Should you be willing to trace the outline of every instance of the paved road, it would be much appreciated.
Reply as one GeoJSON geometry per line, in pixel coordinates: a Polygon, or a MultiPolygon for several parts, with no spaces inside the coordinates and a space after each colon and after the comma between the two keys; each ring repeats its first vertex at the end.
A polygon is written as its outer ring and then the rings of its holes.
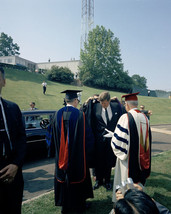
{"type": "MultiPolygon", "coordinates": [[[[34,162],[30,162],[25,164],[23,168],[23,172],[25,184],[24,189],[24,196],[23,201],[25,201],[31,199],[40,195],[46,192],[53,190],[53,185],[54,165],[54,158],[50,159],[45,159],[34,162]]],[[[151,126],[152,132],[152,155],[159,153],[164,151],[171,150],[171,139],[170,141],[171,135],[171,125],[154,125],[156,126],[151,126]]]]}
{"type": "Polygon", "coordinates": [[[156,126],[151,126],[152,134],[152,155],[154,155],[161,152],[169,150],[171,150],[171,125],[154,125],[156,126]]]}

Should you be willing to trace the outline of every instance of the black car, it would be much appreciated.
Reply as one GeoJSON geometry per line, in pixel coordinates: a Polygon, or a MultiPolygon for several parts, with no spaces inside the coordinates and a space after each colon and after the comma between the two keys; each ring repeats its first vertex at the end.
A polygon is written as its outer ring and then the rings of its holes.
{"type": "Polygon", "coordinates": [[[27,138],[27,145],[26,160],[30,160],[41,157],[47,157],[48,155],[48,149],[46,141],[46,137],[47,129],[48,126],[52,121],[56,111],[54,110],[34,110],[30,111],[22,111],[23,121],[25,125],[26,134],[27,138]]]}

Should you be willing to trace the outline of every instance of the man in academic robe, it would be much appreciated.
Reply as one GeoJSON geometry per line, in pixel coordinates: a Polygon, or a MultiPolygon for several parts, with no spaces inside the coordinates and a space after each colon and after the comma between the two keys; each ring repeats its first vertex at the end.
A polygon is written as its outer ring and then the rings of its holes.
{"type": "Polygon", "coordinates": [[[23,177],[22,172],[22,167],[24,159],[26,148],[26,135],[21,112],[17,104],[6,100],[1,97],[1,91],[5,84],[5,76],[4,69],[0,66],[0,214],[7,214],[11,213],[16,214],[21,214],[21,209],[23,193],[24,185],[23,177]]]}
{"type": "Polygon", "coordinates": [[[149,122],[146,116],[138,110],[138,100],[137,96],[138,92],[131,94],[123,95],[122,98],[126,97],[125,98],[125,106],[127,113],[123,114],[120,118],[118,122],[112,138],[111,144],[113,151],[117,158],[115,172],[113,190],[113,202],[117,202],[116,201],[115,193],[117,185],[122,185],[122,182],[126,181],[128,177],[132,178],[134,183],[138,183],[143,186],[145,183],[147,178],[150,174],[151,166],[151,134],[149,122]]]}
{"type": "Polygon", "coordinates": [[[111,174],[111,168],[115,166],[116,158],[112,151],[111,144],[111,136],[108,136],[108,131],[114,131],[116,125],[118,120],[122,114],[122,109],[121,105],[118,101],[118,100],[111,101],[109,92],[102,92],[99,96],[99,102],[95,102],[93,105],[92,116],[91,114],[92,127],[95,138],[95,166],[96,178],[96,182],[93,188],[94,190],[98,188],[102,185],[104,184],[107,190],[111,190],[112,186],[110,182],[111,174]]]}
{"type": "Polygon", "coordinates": [[[85,117],[84,113],[78,110],[77,106],[79,102],[77,94],[81,90],[67,90],[60,93],[66,93],[65,102],[66,100],[66,106],[62,108],[56,113],[52,129],[52,140],[51,144],[55,146],[55,154],[56,158],[55,163],[56,163],[55,172],[55,179],[54,183],[55,187],[55,206],[62,206],[62,213],[74,210],[81,212],[86,208],[86,199],[93,198],[93,193],[91,180],[89,170],[87,166],[86,159],[86,136],[85,117]]]}

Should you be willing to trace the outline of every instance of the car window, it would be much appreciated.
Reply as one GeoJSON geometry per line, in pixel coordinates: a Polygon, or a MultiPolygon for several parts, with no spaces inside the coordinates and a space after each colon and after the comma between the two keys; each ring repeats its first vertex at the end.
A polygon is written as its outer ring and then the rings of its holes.
{"type": "Polygon", "coordinates": [[[40,122],[44,119],[48,119],[48,120],[50,123],[53,118],[53,115],[51,114],[41,114],[37,115],[24,115],[25,128],[28,129],[42,128],[40,126],[40,122]]]}

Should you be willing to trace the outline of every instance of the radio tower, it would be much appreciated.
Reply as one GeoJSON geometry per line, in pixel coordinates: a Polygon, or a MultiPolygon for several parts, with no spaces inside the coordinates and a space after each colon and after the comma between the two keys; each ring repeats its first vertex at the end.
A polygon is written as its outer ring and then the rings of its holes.
{"type": "Polygon", "coordinates": [[[94,25],[94,0],[82,0],[82,7],[81,24],[81,40],[80,49],[84,49],[84,43],[87,43],[88,35],[89,31],[91,31],[93,29],[94,25]]]}

